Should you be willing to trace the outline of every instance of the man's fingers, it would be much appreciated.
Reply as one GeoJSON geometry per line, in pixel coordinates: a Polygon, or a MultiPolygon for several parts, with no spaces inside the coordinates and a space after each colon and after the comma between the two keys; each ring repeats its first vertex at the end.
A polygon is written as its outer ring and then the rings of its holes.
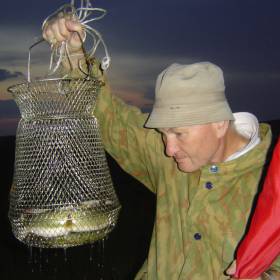
{"type": "Polygon", "coordinates": [[[62,35],[60,26],[59,21],[61,20],[58,20],[57,24],[54,24],[49,27],[51,28],[53,33],[56,40],[61,43],[62,42],[66,40],[68,38],[66,38],[62,35]]]}
{"type": "Polygon", "coordinates": [[[66,39],[62,33],[61,35],[60,29],[58,23],[58,22],[54,23],[51,23],[47,24],[47,25],[44,29],[42,34],[43,38],[51,44],[56,44],[57,42],[61,42],[65,40],[66,39]]]}
{"type": "Polygon", "coordinates": [[[70,34],[71,34],[69,30],[67,28],[65,24],[65,20],[66,19],[62,18],[58,20],[58,27],[60,34],[64,39],[65,40],[69,39],[70,38],[70,34]]]}
{"type": "Polygon", "coordinates": [[[236,271],[236,261],[233,261],[229,268],[226,270],[226,273],[229,275],[234,275],[236,271]]]}
{"type": "Polygon", "coordinates": [[[68,30],[72,32],[77,32],[81,34],[83,31],[82,25],[77,21],[75,20],[65,20],[65,24],[68,30]]]}
{"type": "Polygon", "coordinates": [[[52,44],[56,43],[53,41],[56,41],[54,32],[52,30],[49,25],[43,30],[43,35],[42,33],[43,38],[51,44],[52,44]]]}
{"type": "Polygon", "coordinates": [[[47,41],[53,46],[57,46],[66,40],[69,52],[75,52],[80,50],[82,46],[83,41],[85,37],[85,32],[81,24],[76,20],[67,16],[63,17],[59,16],[53,19],[46,23],[43,32],[43,38],[47,41]]]}
{"type": "Polygon", "coordinates": [[[74,32],[71,36],[71,40],[76,41],[78,44],[82,44],[83,40],[83,35],[80,34],[76,32],[74,32]]]}

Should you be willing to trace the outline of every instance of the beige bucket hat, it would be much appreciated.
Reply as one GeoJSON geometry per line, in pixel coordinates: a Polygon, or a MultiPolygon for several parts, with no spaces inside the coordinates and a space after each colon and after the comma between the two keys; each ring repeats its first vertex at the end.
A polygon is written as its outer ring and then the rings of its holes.
{"type": "Polygon", "coordinates": [[[151,113],[145,125],[148,128],[164,128],[179,127],[216,122],[224,120],[234,120],[234,118],[225,96],[225,88],[223,74],[222,70],[214,64],[209,62],[200,62],[187,65],[173,64],[160,73],[156,81],[155,96],[155,102],[151,113]]]}

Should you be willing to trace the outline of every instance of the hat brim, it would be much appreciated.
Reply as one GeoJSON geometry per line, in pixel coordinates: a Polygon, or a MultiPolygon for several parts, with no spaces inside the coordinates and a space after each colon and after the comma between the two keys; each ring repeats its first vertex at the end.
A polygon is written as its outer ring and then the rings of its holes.
{"type": "Polygon", "coordinates": [[[194,106],[180,105],[172,105],[160,107],[155,105],[145,125],[146,128],[162,128],[181,127],[195,125],[203,124],[221,121],[228,120],[234,120],[234,117],[230,108],[226,101],[222,101],[214,104],[206,104],[194,109],[194,106]]]}

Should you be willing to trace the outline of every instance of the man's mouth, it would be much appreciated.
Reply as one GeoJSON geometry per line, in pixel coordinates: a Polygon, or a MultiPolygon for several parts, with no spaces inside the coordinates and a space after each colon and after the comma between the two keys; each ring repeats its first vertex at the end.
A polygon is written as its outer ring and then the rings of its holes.
{"type": "Polygon", "coordinates": [[[174,160],[178,163],[179,163],[185,160],[185,157],[180,157],[182,158],[178,157],[174,157],[174,160]]]}

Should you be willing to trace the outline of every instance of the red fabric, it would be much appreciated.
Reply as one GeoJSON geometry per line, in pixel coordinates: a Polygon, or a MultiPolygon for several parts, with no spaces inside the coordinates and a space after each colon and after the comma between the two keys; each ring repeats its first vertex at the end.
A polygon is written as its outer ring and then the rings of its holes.
{"type": "Polygon", "coordinates": [[[237,260],[236,258],[237,269],[234,277],[239,278],[258,278],[263,272],[267,270],[275,259],[280,253],[280,138],[273,152],[273,156],[266,175],[263,187],[258,199],[256,208],[252,218],[249,230],[244,239],[241,243],[237,251],[237,260]]]}

